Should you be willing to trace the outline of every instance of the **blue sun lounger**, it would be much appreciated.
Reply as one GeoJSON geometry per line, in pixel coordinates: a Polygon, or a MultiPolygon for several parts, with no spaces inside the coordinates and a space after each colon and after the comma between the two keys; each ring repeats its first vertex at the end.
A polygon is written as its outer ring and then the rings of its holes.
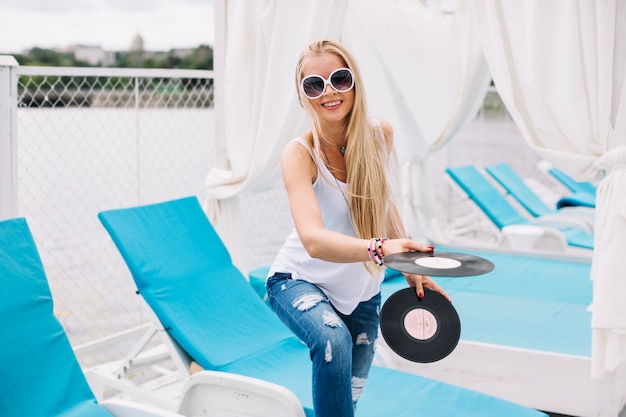
{"type": "Polygon", "coordinates": [[[597,189],[595,185],[590,182],[582,182],[574,180],[574,179],[561,170],[555,167],[552,167],[547,170],[551,175],[572,192],[576,193],[580,192],[589,194],[595,197],[597,189]]]}
{"type": "Polygon", "coordinates": [[[177,414],[142,405],[118,401],[108,401],[99,403],[90,388],[74,353],[64,329],[53,313],[53,301],[39,253],[25,218],[0,221],[0,316],[3,325],[0,334],[0,416],[49,417],[183,417],[177,414]]]}
{"type": "MultiPolygon", "coordinates": [[[[311,394],[311,367],[308,350],[283,324],[256,294],[243,275],[232,263],[229,254],[194,196],[171,201],[131,208],[110,210],[100,213],[99,217],[125,260],[137,285],[138,292],[152,309],[163,326],[184,352],[205,369],[240,374],[269,381],[287,388],[295,394],[309,417],[314,416],[311,394]]],[[[361,417],[498,416],[541,416],[541,412],[471,390],[396,370],[374,367],[358,406],[357,415],[361,417]]]]}
{"type": "Polygon", "coordinates": [[[568,226],[566,222],[562,222],[551,220],[546,224],[539,221],[532,221],[522,215],[506,199],[473,165],[457,167],[446,168],[446,173],[458,186],[464,192],[499,230],[503,231],[504,227],[517,226],[533,226],[542,227],[546,230],[557,231],[563,236],[569,246],[585,249],[593,249],[594,238],[593,234],[580,228],[568,226]]]}
{"type": "Polygon", "coordinates": [[[595,185],[589,182],[580,182],[575,180],[561,170],[555,167],[552,167],[547,170],[555,179],[572,192],[572,194],[562,197],[557,203],[557,208],[572,206],[579,206],[595,208],[595,201],[597,189],[595,185]]]}
{"type": "Polygon", "coordinates": [[[555,216],[566,221],[571,221],[573,225],[578,225],[591,231],[593,231],[595,220],[595,210],[589,207],[580,207],[580,205],[563,205],[563,199],[559,200],[562,203],[553,208],[547,205],[524,181],[511,167],[508,163],[503,162],[485,167],[485,171],[499,184],[523,207],[534,217],[538,218],[550,216],[555,216]]]}

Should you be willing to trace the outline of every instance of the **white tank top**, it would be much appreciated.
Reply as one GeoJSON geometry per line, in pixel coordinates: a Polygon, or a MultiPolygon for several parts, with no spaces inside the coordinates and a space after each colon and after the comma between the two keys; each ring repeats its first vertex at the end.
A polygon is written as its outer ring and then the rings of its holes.
{"type": "MultiPolygon", "coordinates": [[[[326,295],[334,307],[343,314],[351,314],[359,303],[370,299],[380,291],[380,285],[384,277],[384,272],[380,272],[373,277],[362,262],[352,263],[336,263],[313,258],[307,252],[294,228],[278,253],[270,269],[268,277],[278,272],[291,273],[293,279],[305,280],[318,286],[326,295]]],[[[321,159],[309,146],[303,138],[297,138],[292,141],[297,142],[306,148],[314,159],[318,168],[317,177],[313,185],[320,207],[325,228],[351,236],[356,236],[351,220],[346,196],[338,188],[344,191],[348,185],[335,179],[321,159]],[[335,181],[333,186],[328,181],[335,181]]]]}

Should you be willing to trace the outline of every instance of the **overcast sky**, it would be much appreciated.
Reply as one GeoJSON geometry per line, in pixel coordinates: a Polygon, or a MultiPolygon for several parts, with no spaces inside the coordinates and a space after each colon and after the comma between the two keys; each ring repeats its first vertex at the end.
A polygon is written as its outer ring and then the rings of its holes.
{"type": "Polygon", "coordinates": [[[202,44],[214,45],[214,0],[0,0],[0,53],[19,53],[34,46],[48,48],[58,47],[63,48],[75,44],[102,46],[106,50],[128,50],[133,38],[137,33],[143,37],[145,50],[168,50],[174,48],[196,47],[202,44]]]}

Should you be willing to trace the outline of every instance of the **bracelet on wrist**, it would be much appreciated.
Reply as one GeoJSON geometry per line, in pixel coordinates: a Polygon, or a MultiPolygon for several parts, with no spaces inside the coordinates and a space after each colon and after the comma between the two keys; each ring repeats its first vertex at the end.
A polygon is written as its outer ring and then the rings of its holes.
{"type": "Polygon", "coordinates": [[[383,238],[372,238],[369,242],[368,249],[368,253],[371,259],[377,266],[381,266],[384,264],[383,261],[384,256],[383,252],[382,247],[384,240],[383,238]]]}

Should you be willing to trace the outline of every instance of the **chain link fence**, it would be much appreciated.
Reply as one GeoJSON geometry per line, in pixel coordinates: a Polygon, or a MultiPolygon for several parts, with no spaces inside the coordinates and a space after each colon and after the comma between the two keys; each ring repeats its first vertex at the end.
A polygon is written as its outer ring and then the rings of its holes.
{"type": "MultiPolygon", "coordinates": [[[[152,320],[150,313],[136,293],[133,281],[121,257],[96,217],[98,212],[106,209],[152,203],[192,195],[204,201],[204,176],[214,167],[218,146],[215,136],[213,101],[213,73],[208,71],[166,70],[141,70],[17,67],[17,215],[26,217],[39,248],[55,302],[55,312],[75,347],[152,320]]],[[[238,265],[245,274],[248,269],[270,261],[290,226],[284,191],[279,187],[262,193],[245,193],[240,196],[242,221],[247,223],[245,241],[250,243],[249,249],[243,248],[246,265],[238,265]],[[267,235],[276,236],[275,242],[267,245],[267,235]]],[[[79,358],[84,367],[118,358],[127,353],[130,345],[122,344],[79,358]]]]}
{"type": "MultiPolygon", "coordinates": [[[[55,313],[65,328],[74,347],[144,323],[151,319],[118,252],[96,217],[98,212],[107,209],[145,204],[192,195],[204,200],[204,177],[214,165],[217,150],[213,106],[213,74],[209,71],[165,70],[135,70],[79,68],[17,67],[16,153],[17,157],[16,215],[27,219],[40,251],[55,303],[55,313]]],[[[123,345],[80,358],[84,367],[121,356],[128,347],[123,345]]],[[[255,219],[260,215],[259,204],[250,200],[280,198],[280,189],[263,194],[244,196],[244,207],[256,207],[255,219]]],[[[267,260],[248,258],[252,265],[267,260]]]]}

